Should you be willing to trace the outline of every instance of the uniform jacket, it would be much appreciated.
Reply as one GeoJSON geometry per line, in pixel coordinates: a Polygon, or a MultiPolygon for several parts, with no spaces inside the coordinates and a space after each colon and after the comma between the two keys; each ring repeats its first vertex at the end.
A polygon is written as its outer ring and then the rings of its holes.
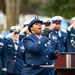
{"type": "Polygon", "coordinates": [[[69,44],[68,46],[69,42],[67,33],[65,33],[61,31],[60,30],[61,36],[60,38],[54,29],[49,35],[50,40],[51,38],[51,43],[54,49],[55,50],[59,50],[59,52],[66,52],[70,51],[69,48],[69,44]]]}
{"type": "Polygon", "coordinates": [[[6,44],[4,40],[0,38],[0,75],[2,74],[2,68],[7,68],[7,61],[6,63],[7,59],[7,55],[6,48],[6,44]]]}
{"type": "Polygon", "coordinates": [[[39,39],[36,35],[32,34],[29,35],[29,36],[24,39],[24,44],[26,52],[26,63],[30,65],[45,65],[52,64],[51,61],[51,54],[53,49],[51,45],[50,40],[49,40],[45,37],[43,36],[39,39]]]}
{"type": "Polygon", "coordinates": [[[8,63],[7,65],[8,73],[17,74],[21,74],[22,69],[24,66],[25,54],[25,50],[24,45],[22,41],[19,41],[18,48],[16,52],[14,44],[12,40],[13,39],[8,39],[7,41],[6,39],[7,49],[8,61],[7,59],[8,63]]]}

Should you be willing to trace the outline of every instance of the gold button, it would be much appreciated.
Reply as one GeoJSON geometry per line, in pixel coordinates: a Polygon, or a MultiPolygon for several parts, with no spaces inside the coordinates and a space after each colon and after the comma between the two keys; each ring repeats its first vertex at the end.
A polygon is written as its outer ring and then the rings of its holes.
{"type": "Polygon", "coordinates": [[[16,60],[13,61],[16,62],[16,60]]]}
{"type": "Polygon", "coordinates": [[[48,55],[45,56],[48,57],[48,55]]]}
{"type": "Polygon", "coordinates": [[[16,56],[13,57],[16,58],[16,56]]]}
{"type": "Polygon", "coordinates": [[[47,48],[46,50],[48,50],[47,48]]]}
{"type": "Polygon", "coordinates": [[[40,42],[39,40],[38,44],[42,43],[40,42]]]}
{"type": "Polygon", "coordinates": [[[31,66],[34,66],[34,64],[31,64],[31,66]]]}
{"type": "Polygon", "coordinates": [[[17,52],[14,53],[17,54],[17,52]]]}
{"type": "Polygon", "coordinates": [[[48,62],[45,63],[48,64],[48,62]]]}

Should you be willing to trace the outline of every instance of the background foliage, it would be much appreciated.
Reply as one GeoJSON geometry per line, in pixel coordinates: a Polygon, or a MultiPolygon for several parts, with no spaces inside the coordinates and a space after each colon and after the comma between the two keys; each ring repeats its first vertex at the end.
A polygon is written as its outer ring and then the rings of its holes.
{"type": "Polygon", "coordinates": [[[70,18],[74,16],[75,16],[75,0],[48,0],[47,5],[46,3],[45,12],[46,10],[45,14],[49,16],[60,15],[66,18],[70,18]]]}
{"type": "MultiPolygon", "coordinates": [[[[34,14],[45,15],[51,17],[57,15],[58,15],[62,16],[66,18],[70,18],[74,16],[75,16],[75,0],[22,0],[21,6],[21,10],[20,13],[25,14],[34,14]]],[[[0,9],[3,10],[4,14],[5,12],[5,2],[4,1],[6,0],[0,0],[0,9]]]]}

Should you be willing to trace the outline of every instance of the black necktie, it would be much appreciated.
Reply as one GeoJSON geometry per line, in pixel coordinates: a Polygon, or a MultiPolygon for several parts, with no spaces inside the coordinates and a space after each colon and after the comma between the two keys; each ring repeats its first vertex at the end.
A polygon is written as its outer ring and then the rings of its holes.
{"type": "Polygon", "coordinates": [[[15,50],[17,51],[18,47],[18,43],[16,42],[14,42],[15,46],[15,50]]]}
{"type": "Polygon", "coordinates": [[[18,43],[16,41],[14,44],[18,45],[18,43]]]}

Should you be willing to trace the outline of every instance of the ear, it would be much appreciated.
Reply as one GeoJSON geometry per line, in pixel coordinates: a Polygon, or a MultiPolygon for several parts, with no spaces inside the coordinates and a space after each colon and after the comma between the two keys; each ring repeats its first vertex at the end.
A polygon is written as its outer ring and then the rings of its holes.
{"type": "Polygon", "coordinates": [[[33,31],[33,28],[31,26],[30,30],[33,31]]]}

